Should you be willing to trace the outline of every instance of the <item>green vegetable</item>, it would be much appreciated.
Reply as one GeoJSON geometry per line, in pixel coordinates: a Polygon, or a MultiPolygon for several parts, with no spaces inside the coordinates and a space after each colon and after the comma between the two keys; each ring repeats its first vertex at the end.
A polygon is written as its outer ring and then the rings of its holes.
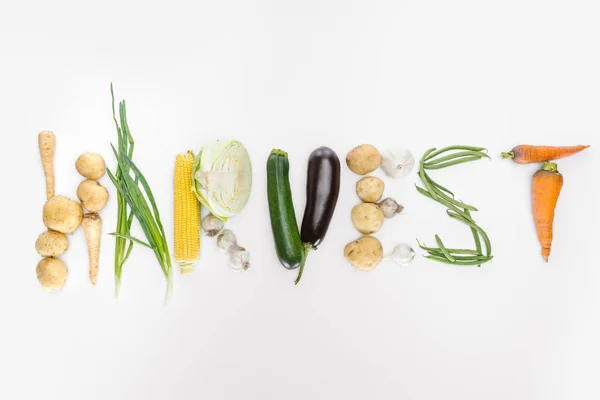
{"type": "MultiPolygon", "coordinates": [[[[119,192],[117,194],[117,219],[114,262],[115,276],[115,297],[119,296],[123,266],[132,251],[133,241],[127,239],[130,235],[130,230],[133,220],[133,212],[128,212],[128,206],[126,198],[119,192]]],[[[134,145],[134,141],[129,129],[127,122],[125,101],[119,102],[119,114],[121,126],[117,120],[115,110],[115,104],[113,87],[112,82],[110,88],[112,103],[112,113],[118,136],[118,155],[126,155],[132,160],[134,145]]],[[[116,171],[115,178],[121,185],[125,184],[124,175],[129,174],[129,168],[127,164],[123,170],[119,165],[116,171]]]]}
{"type": "MultiPolygon", "coordinates": [[[[167,287],[165,300],[166,304],[170,298],[172,287],[172,271],[170,254],[165,234],[153,194],[147,181],[130,156],[133,149],[133,141],[127,124],[125,106],[125,102],[120,102],[120,108],[121,126],[116,122],[119,141],[119,151],[111,144],[112,149],[118,164],[117,172],[113,174],[108,168],[107,173],[118,192],[118,198],[125,200],[124,208],[119,202],[117,230],[114,235],[117,241],[116,253],[123,254],[123,262],[127,259],[132,247],[133,241],[149,247],[153,250],[167,282],[167,287]],[[146,243],[132,237],[129,233],[133,217],[138,221],[147,241],[146,243]],[[126,139],[131,147],[122,147],[126,139]],[[124,251],[126,241],[130,241],[128,249],[124,251]],[[132,212],[127,216],[127,205],[132,212]]],[[[116,272],[117,288],[121,279],[122,262],[116,272]]]]}
{"type": "Polygon", "coordinates": [[[426,258],[453,265],[462,266],[480,265],[489,261],[493,258],[490,240],[484,230],[477,225],[471,215],[470,211],[477,211],[476,207],[455,199],[454,193],[431,179],[425,170],[436,170],[489,157],[485,152],[484,148],[471,146],[456,145],[437,150],[435,148],[427,150],[420,161],[419,175],[423,184],[424,188],[416,186],[417,191],[423,195],[447,207],[447,213],[450,217],[461,221],[471,229],[475,245],[475,250],[447,248],[439,236],[435,234],[435,239],[438,247],[428,247],[419,243],[420,248],[428,253],[426,258]],[[483,254],[481,242],[482,238],[485,245],[485,254],[483,254]]]}
{"type": "Polygon", "coordinates": [[[248,152],[241,142],[234,140],[217,140],[204,146],[196,158],[193,168],[194,185],[192,189],[201,203],[214,215],[224,221],[240,213],[248,201],[252,185],[252,168],[248,152]]]}
{"type": "Polygon", "coordinates": [[[289,162],[287,153],[281,150],[274,149],[268,158],[267,163],[267,191],[271,225],[277,254],[280,262],[287,269],[294,269],[299,268],[304,265],[309,247],[302,243],[297,223],[293,204],[289,178],[289,162]]]}

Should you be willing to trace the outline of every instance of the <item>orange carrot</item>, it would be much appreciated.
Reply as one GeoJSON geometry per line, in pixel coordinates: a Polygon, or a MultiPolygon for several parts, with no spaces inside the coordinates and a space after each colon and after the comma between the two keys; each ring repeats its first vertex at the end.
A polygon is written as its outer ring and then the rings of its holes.
{"type": "Polygon", "coordinates": [[[542,247],[542,255],[547,263],[553,237],[553,224],[556,204],[563,185],[563,177],[558,171],[556,163],[550,162],[545,162],[541,170],[539,170],[534,174],[532,184],[532,203],[534,220],[539,241],[542,247]]]}
{"type": "Polygon", "coordinates": [[[550,146],[519,145],[515,147],[509,152],[504,152],[501,154],[502,158],[511,158],[515,163],[523,164],[550,161],[570,156],[582,151],[590,146],[589,145],[567,146],[556,147],[550,146]]]}

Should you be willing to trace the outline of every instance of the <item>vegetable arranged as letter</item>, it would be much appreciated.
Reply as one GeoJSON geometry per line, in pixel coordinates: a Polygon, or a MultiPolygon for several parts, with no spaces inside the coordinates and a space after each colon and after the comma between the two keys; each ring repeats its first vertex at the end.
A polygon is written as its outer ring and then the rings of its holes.
{"type": "Polygon", "coordinates": [[[591,146],[588,145],[568,146],[555,147],[551,146],[519,145],[515,147],[509,152],[505,152],[501,154],[502,158],[510,158],[515,162],[520,164],[537,163],[545,162],[567,157],[580,152],[591,146]]]}
{"type": "Polygon", "coordinates": [[[193,180],[192,172],[195,157],[190,150],[186,153],[177,155],[175,164],[174,175],[174,253],[176,262],[180,265],[180,272],[184,274],[192,272],[200,253],[200,204],[192,192],[193,180]]]}
{"type": "Polygon", "coordinates": [[[301,240],[294,209],[289,179],[289,162],[287,153],[278,149],[274,149],[268,158],[267,163],[267,192],[271,225],[274,239],[275,247],[279,260],[286,269],[294,269],[299,268],[304,265],[310,245],[304,245],[301,240]]]}
{"type": "Polygon", "coordinates": [[[557,164],[550,162],[545,162],[542,168],[534,174],[532,184],[532,204],[534,220],[538,238],[542,247],[542,255],[545,261],[548,262],[553,236],[553,225],[555,209],[563,184],[563,177],[558,171],[557,164]]]}
{"type": "Polygon", "coordinates": [[[126,116],[125,104],[123,100],[120,104],[121,127],[117,122],[113,114],[117,128],[119,150],[111,145],[118,167],[115,175],[108,168],[107,172],[110,178],[125,204],[119,207],[118,216],[117,232],[113,233],[117,240],[115,254],[116,260],[115,271],[117,286],[117,294],[120,281],[122,264],[127,259],[133,242],[140,244],[153,250],[157,260],[165,276],[167,284],[165,303],[170,299],[172,287],[172,270],[170,253],[168,247],[166,237],[152,191],[144,176],[130,157],[133,150],[133,140],[129,131],[126,116]],[[137,219],[148,242],[146,243],[136,238],[132,237],[129,233],[133,216],[137,219]],[[129,248],[125,254],[124,242],[118,242],[122,239],[130,242],[129,248]],[[125,203],[132,211],[128,217],[125,203]]]}
{"type": "Polygon", "coordinates": [[[193,168],[194,180],[193,190],[199,201],[214,215],[224,221],[231,217],[240,213],[248,201],[251,192],[252,182],[252,167],[248,152],[241,142],[234,140],[218,140],[204,146],[196,158],[193,168]]]}
{"type": "Polygon", "coordinates": [[[478,210],[474,207],[455,199],[454,194],[449,190],[431,179],[426,171],[448,167],[455,165],[474,161],[484,158],[489,158],[482,147],[455,145],[438,150],[434,148],[430,149],[425,153],[420,161],[419,175],[425,188],[416,186],[419,193],[443,205],[448,208],[447,213],[450,217],[458,220],[469,226],[472,232],[475,244],[475,250],[467,249],[454,249],[446,247],[439,236],[435,235],[436,242],[439,247],[428,247],[419,243],[421,248],[429,253],[426,258],[449,264],[463,266],[480,265],[493,259],[490,240],[484,230],[477,225],[469,212],[478,210]],[[485,245],[485,254],[482,249],[481,238],[485,245]]]}

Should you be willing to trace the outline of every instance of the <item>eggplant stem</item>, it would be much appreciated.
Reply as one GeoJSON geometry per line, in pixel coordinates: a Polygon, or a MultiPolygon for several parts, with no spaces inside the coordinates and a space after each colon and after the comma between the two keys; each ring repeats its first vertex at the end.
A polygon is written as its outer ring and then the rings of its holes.
{"type": "Polygon", "coordinates": [[[304,250],[303,248],[304,254],[304,259],[302,263],[299,268],[299,272],[297,277],[294,283],[296,285],[299,283],[301,278],[303,274],[304,266],[305,266],[309,251],[314,247],[310,244],[304,244],[304,250]]]}

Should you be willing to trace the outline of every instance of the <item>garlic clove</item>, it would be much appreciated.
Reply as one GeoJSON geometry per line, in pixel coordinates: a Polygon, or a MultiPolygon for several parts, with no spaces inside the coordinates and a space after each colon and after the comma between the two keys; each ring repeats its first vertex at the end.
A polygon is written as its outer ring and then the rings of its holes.
{"type": "Polygon", "coordinates": [[[222,252],[229,253],[237,247],[237,242],[235,234],[229,229],[226,229],[221,232],[217,238],[217,246],[222,252]]]}
{"type": "Polygon", "coordinates": [[[393,178],[400,178],[409,175],[413,168],[415,163],[415,160],[410,150],[399,148],[391,148],[382,152],[382,160],[381,167],[387,175],[393,178]]]}
{"type": "Polygon", "coordinates": [[[202,227],[208,237],[213,237],[217,235],[224,227],[224,222],[212,214],[208,214],[202,221],[202,227]]]}
{"type": "Polygon", "coordinates": [[[404,208],[401,204],[397,203],[393,198],[387,198],[376,204],[378,205],[383,213],[385,218],[392,218],[396,215],[402,212],[404,208]]]}
{"type": "Polygon", "coordinates": [[[395,247],[391,254],[387,255],[386,258],[391,260],[401,266],[409,266],[415,258],[415,252],[410,245],[405,243],[401,243],[396,246],[395,247]]]}
{"type": "Polygon", "coordinates": [[[241,272],[247,270],[250,266],[250,253],[243,248],[239,247],[239,249],[232,252],[229,257],[229,264],[232,269],[237,272],[241,272]]]}

